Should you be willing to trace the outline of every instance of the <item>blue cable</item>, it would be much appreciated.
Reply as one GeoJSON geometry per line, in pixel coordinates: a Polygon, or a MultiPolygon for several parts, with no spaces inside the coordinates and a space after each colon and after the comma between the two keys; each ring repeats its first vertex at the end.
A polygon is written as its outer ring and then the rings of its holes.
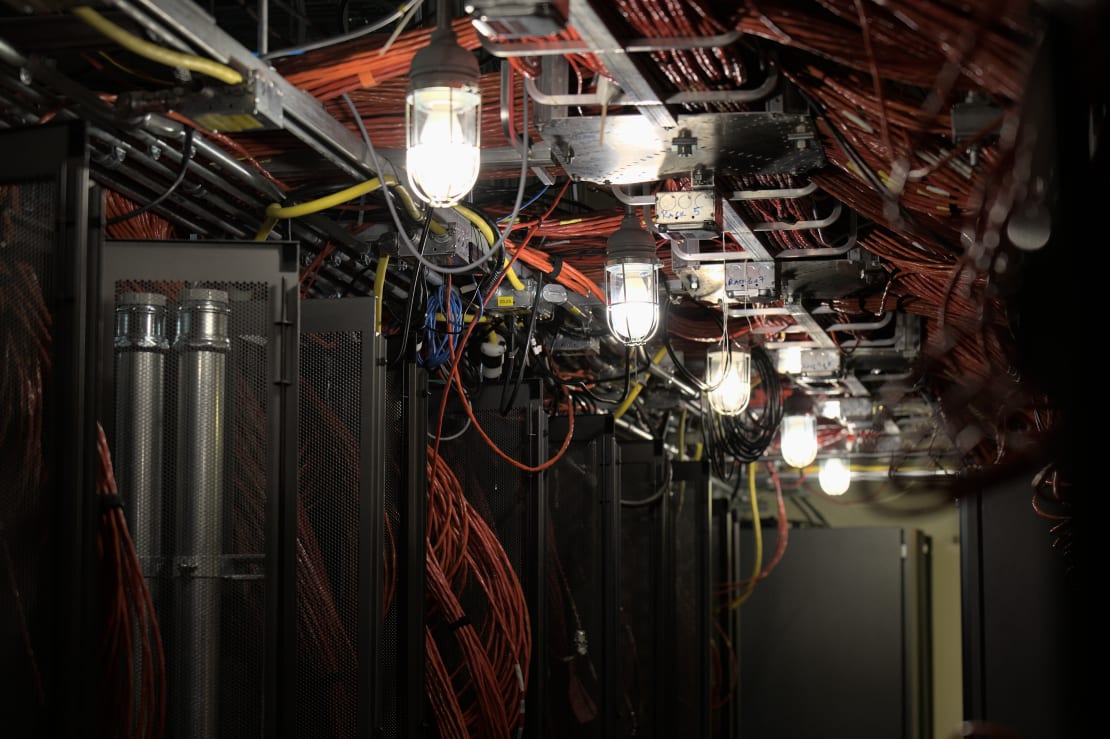
{"type": "MultiPolygon", "coordinates": [[[[547,192],[550,186],[546,184],[538,193],[521,206],[519,210],[522,211],[534,203],[547,192]]],[[[509,219],[508,215],[497,220],[497,223],[501,223],[509,219]]]]}
{"type": "Polygon", "coordinates": [[[451,335],[460,335],[464,327],[463,306],[461,298],[455,290],[446,295],[446,285],[442,285],[428,297],[425,319],[425,342],[424,351],[417,359],[419,365],[432,370],[450,361],[451,357],[449,340],[451,335]],[[437,330],[438,313],[449,313],[443,309],[446,304],[450,306],[450,319],[445,330],[437,330]]]}

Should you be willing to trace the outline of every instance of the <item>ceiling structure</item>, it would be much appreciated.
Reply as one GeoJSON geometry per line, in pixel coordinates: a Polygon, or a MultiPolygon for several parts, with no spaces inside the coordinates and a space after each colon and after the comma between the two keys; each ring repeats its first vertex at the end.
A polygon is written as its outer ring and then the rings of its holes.
{"type": "MultiPolygon", "coordinates": [[[[1088,178],[1101,158],[1105,90],[1095,44],[1084,43],[1083,30],[1099,28],[1098,5],[854,0],[724,2],[652,0],[536,3],[474,0],[465,7],[446,5],[460,43],[481,61],[482,169],[464,212],[442,208],[425,255],[460,272],[452,278],[474,311],[473,287],[490,292],[482,318],[504,353],[503,380],[523,372],[547,385],[551,411],[613,411],[622,432],[688,455],[696,438],[723,478],[740,462],[778,457],[774,428],[784,396],[807,394],[819,403],[822,452],[844,442],[853,456],[890,469],[941,474],[1012,467],[1055,480],[1072,392],[1060,363],[1043,355],[1054,325],[1043,311],[1075,308],[1062,264],[1084,207],[1088,178]],[[629,351],[609,335],[605,315],[605,247],[627,212],[652,232],[662,264],[664,314],[660,331],[646,346],[629,351]],[[746,416],[719,418],[703,401],[704,358],[725,336],[764,357],[746,416]],[[462,270],[491,247],[481,236],[511,223],[504,250],[515,270],[494,287],[496,259],[462,270]]],[[[0,125],[11,128],[77,117],[90,122],[94,178],[104,191],[108,239],[291,238],[301,245],[305,299],[368,295],[381,285],[385,332],[402,334],[424,321],[413,299],[434,298],[445,277],[420,268],[403,246],[422,230],[418,206],[385,196],[382,180],[404,182],[405,98],[410,63],[437,23],[435,4],[119,0],[95,6],[102,18],[155,47],[217,63],[214,74],[153,60],[82,20],[69,2],[15,0],[0,17],[0,125]],[[267,210],[311,202],[361,184],[361,190],[324,209],[269,220],[267,210]],[[148,204],[139,217],[112,220],[148,204]],[[242,81],[218,78],[230,68],[242,81]]],[[[477,338],[459,370],[470,385],[483,382],[477,338]]],[[[422,344],[420,362],[440,373],[447,366],[422,344]]]]}

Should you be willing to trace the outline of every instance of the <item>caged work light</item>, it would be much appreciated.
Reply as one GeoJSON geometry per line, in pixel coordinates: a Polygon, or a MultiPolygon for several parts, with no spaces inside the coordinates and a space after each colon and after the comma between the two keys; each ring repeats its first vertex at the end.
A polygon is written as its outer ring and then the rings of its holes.
{"type": "Polygon", "coordinates": [[[831,456],[820,460],[818,477],[821,490],[829,496],[838,496],[844,494],[850,486],[851,480],[851,469],[849,461],[844,456],[831,456]]]}
{"type": "Polygon", "coordinates": [[[818,478],[821,489],[826,495],[833,496],[843,495],[850,487],[852,476],[851,464],[849,456],[850,445],[842,435],[830,444],[825,445],[826,456],[820,461],[818,478]]]}
{"type": "Polygon", "coordinates": [[[657,276],[661,263],[656,254],[656,244],[651,234],[641,227],[637,217],[629,212],[624,218],[619,229],[611,235],[607,243],[606,260],[606,289],[609,327],[614,336],[627,346],[635,346],[647,343],[654,335],[658,327],[660,314],[657,276]]]}
{"type": "Polygon", "coordinates": [[[478,177],[480,162],[481,92],[479,82],[479,65],[474,55],[461,47],[448,19],[444,13],[427,46],[414,55],[410,70],[410,82],[406,98],[406,167],[410,187],[420,198],[434,207],[448,207],[454,205],[471,191],[478,177]]]}
{"type": "Polygon", "coordinates": [[[707,392],[709,403],[712,410],[721,415],[735,415],[741,413],[749,404],[751,385],[750,379],[751,365],[751,355],[747,350],[731,346],[706,352],[706,383],[709,388],[707,392]]]}
{"type": "Polygon", "coordinates": [[[796,391],[786,398],[783,405],[783,415],[780,428],[780,447],[783,460],[792,467],[801,469],[811,464],[816,457],[818,448],[817,422],[812,400],[803,393],[796,391]]]}

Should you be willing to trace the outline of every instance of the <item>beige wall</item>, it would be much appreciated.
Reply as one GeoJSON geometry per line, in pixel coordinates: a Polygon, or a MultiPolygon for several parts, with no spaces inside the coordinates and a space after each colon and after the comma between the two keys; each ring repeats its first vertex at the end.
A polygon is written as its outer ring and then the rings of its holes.
{"type": "MultiPolygon", "coordinates": [[[[934,739],[950,739],[957,734],[962,717],[961,617],[959,516],[957,505],[943,492],[917,485],[895,489],[891,483],[855,483],[843,497],[835,498],[823,495],[814,477],[802,484],[801,489],[824,515],[831,526],[892,526],[919,529],[931,538],[933,619],[934,739]]],[[[793,519],[797,514],[797,509],[788,503],[787,512],[793,519]]]]}

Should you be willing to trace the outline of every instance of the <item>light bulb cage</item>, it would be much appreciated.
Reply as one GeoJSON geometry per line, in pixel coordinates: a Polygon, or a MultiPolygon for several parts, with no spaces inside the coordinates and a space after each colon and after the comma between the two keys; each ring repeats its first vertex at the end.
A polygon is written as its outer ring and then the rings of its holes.
{"type": "Polygon", "coordinates": [[[705,377],[706,393],[710,406],[714,412],[723,415],[738,415],[748,406],[750,399],[751,367],[751,354],[747,350],[729,343],[727,346],[707,351],[705,377]]]}
{"type": "Polygon", "coordinates": [[[783,415],[780,425],[780,452],[784,461],[790,466],[801,469],[811,464],[816,457],[819,447],[816,416],[813,400],[803,392],[795,391],[783,401],[783,415]]]}
{"type": "Polygon", "coordinates": [[[606,280],[607,314],[609,327],[614,336],[627,346],[645,345],[657,331],[660,321],[658,273],[663,264],[656,253],[655,239],[640,224],[636,217],[630,214],[625,216],[619,229],[609,237],[606,252],[606,280]]]}
{"type": "Polygon", "coordinates": [[[481,94],[479,66],[475,55],[459,46],[455,32],[448,23],[433,30],[429,44],[415,54],[410,67],[410,81],[406,97],[406,164],[408,184],[418,197],[434,207],[447,207],[455,204],[471,191],[477,179],[480,164],[481,94]]]}

